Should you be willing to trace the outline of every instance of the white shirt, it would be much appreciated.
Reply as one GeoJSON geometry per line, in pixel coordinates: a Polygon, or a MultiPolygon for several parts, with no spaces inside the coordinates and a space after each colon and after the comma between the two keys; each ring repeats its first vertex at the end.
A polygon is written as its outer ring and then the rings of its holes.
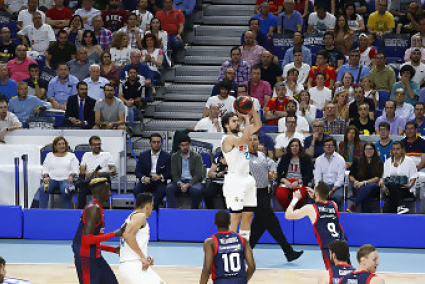
{"type": "Polygon", "coordinates": [[[343,186],[344,182],[345,172],[346,166],[344,158],[334,151],[329,162],[324,153],[317,158],[315,163],[314,178],[316,184],[320,181],[323,181],[328,184],[332,184],[337,187],[343,186]]]}
{"type": "Polygon", "coordinates": [[[126,47],[121,50],[118,49],[114,47],[113,46],[110,50],[111,56],[111,60],[115,62],[115,64],[119,65],[123,65],[129,62],[130,60],[130,54],[132,50],[130,47],[126,47]]]}
{"type": "MultiPolygon", "coordinates": [[[[411,61],[408,61],[400,66],[401,69],[404,65],[409,65],[413,67],[415,70],[415,76],[411,79],[414,81],[418,83],[420,87],[424,82],[425,84],[425,64],[421,62],[420,62],[419,66],[415,66],[411,64],[411,61]]],[[[399,73],[399,78],[400,80],[401,76],[399,73]]]]}
{"type": "MultiPolygon", "coordinates": [[[[285,81],[284,84],[286,88],[286,96],[287,96],[293,99],[297,104],[298,107],[298,100],[294,98],[294,94],[297,94],[303,90],[304,90],[304,86],[298,82],[295,88],[295,91],[290,90],[287,84],[287,81],[285,81]]],[[[278,96],[277,95],[275,88],[273,91],[273,98],[278,96]]]]}
{"type": "MultiPolygon", "coordinates": [[[[147,257],[148,255],[148,245],[150,237],[150,228],[148,223],[146,220],[146,225],[143,227],[138,229],[135,236],[136,241],[143,254],[147,257]]],[[[124,238],[121,237],[120,244],[120,262],[140,260],[140,256],[125,242],[124,238]]],[[[130,221],[130,219],[133,214],[142,214],[134,212],[129,215],[129,217],[124,221],[127,225],[130,221]]]]}
{"type": "Polygon", "coordinates": [[[309,92],[314,105],[318,108],[321,109],[323,109],[325,105],[326,100],[327,101],[331,102],[332,100],[332,93],[330,89],[326,87],[323,88],[323,90],[318,90],[316,85],[316,87],[309,88],[309,92]]]}
{"type": "Polygon", "coordinates": [[[298,132],[296,132],[292,135],[294,136],[288,137],[286,132],[278,135],[275,140],[275,148],[286,148],[291,140],[294,138],[296,138],[300,140],[301,141],[301,145],[303,145],[303,143],[305,136],[302,134],[298,132]]]}
{"type": "Polygon", "coordinates": [[[34,25],[30,24],[32,25],[25,26],[22,30],[17,33],[20,35],[26,36],[29,38],[32,49],[40,53],[44,53],[48,49],[50,42],[55,42],[56,40],[54,32],[51,26],[47,24],[43,24],[37,29],[34,25]]]}
{"type": "Polygon", "coordinates": [[[282,76],[286,81],[287,75],[287,73],[290,69],[295,68],[299,71],[298,79],[297,83],[302,85],[303,84],[307,82],[310,67],[308,64],[304,63],[303,62],[301,68],[297,68],[294,63],[295,62],[291,62],[283,67],[283,72],[282,76]]]}
{"type": "Polygon", "coordinates": [[[21,8],[22,7],[27,7],[27,0],[4,0],[4,4],[7,5],[8,5],[9,10],[13,13],[18,12],[21,8]]]}
{"type": "Polygon", "coordinates": [[[360,64],[365,66],[370,67],[372,61],[369,54],[372,48],[373,47],[369,47],[361,53],[360,54],[360,64]]]}
{"type": "Polygon", "coordinates": [[[401,106],[396,108],[395,115],[401,117],[402,117],[406,120],[404,121],[410,121],[414,119],[415,119],[414,108],[415,107],[408,103],[403,103],[401,106]]]}
{"type": "MultiPolygon", "coordinates": [[[[33,25],[33,14],[31,14],[27,9],[25,10],[21,10],[18,15],[18,22],[22,22],[22,26],[23,28],[29,25],[33,25]]],[[[45,13],[37,9],[36,12],[39,12],[41,15],[43,25],[45,22],[45,13]]]]}
{"type": "MultiPolygon", "coordinates": [[[[204,130],[205,130],[209,133],[218,133],[217,128],[216,126],[210,118],[211,117],[207,117],[203,118],[199,121],[197,123],[194,129],[195,131],[204,130]]],[[[224,132],[223,131],[221,125],[221,119],[219,116],[218,121],[219,124],[221,129],[220,133],[224,132]]]]}
{"type": "MultiPolygon", "coordinates": [[[[398,167],[394,167],[394,165],[391,160],[391,157],[387,159],[386,160],[384,164],[384,169],[383,178],[385,178],[391,176],[407,176],[409,180],[409,181],[414,178],[417,178],[418,176],[416,165],[414,161],[410,157],[406,156],[405,157],[403,161],[398,167]]],[[[410,190],[411,190],[412,193],[414,190],[415,186],[414,184],[410,190]]]]}
{"type": "Polygon", "coordinates": [[[92,25],[92,21],[93,17],[98,16],[96,15],[101,15],[101,11],[96,9],[92,8],[89,10],[85,10],[84,8],[80,8],[75,11],[74,15],[79,15],[83,17],[88,16],[89,16],[87,23],[84,23],[84,29],[87,30],[91,30],[93,31],[94,29],[92,25]]]}
{"type": "MultiPolygon", "coordinates": [[[[309,124],[305,117],[299,116],[297,116],[297,126],[295,130],[295,131],[300,133],[309,132],[309,124]]],[[[286,117],[283,117],[278,120],[278,132],[283,133],[281,132],[286,132],[286,126],[285,121],[286,123],[286,117]]]]}
{"type": "Polygon", "coordinates": [[[50,178],[58,181],[67,180],[71,173],[75,173],[75,174],[79,172],[79,164],[78,160],[74,154],[74,153],[67,152],[67,155],[63,157],[57,157],[50,151],[46,156],[43,165],[43,174],[49,174],[50,178]]]}
{"type": "Polygon", "coordinates": [[[209,98],[208,99],[205,107],[209,109],[212,104],[216,104],[219,106],[220,110],[219,117],[222,117],[226,112],[230,112],[233,111],[233,104],[235,100],[236,99],[232,96],[228,96],[226,99],[222,100],[217,96],[213,96],[209,98]]]}
{"type": "Polygon", "coordinates": [[[3,120],[0,116],[0,132],[4,130],[2,129],[8,128],[14,126],[18,126],[22,127],[22,124],[14,113],[8,111],[4,119],[3,120]]]}
{"type": "Polygon", "coordinates": [[[96,100],[99,100],[104,98],[104,88],[105,84],[111,83],[105,78],[100,76],[97,82],[93,82],[92,78],[90,77],[89,77],[83,80],[86,82],[88,86],[88,96],[96,100]]]}
{"type": "Polygon", "coordinates": [[[360,24],[360,21],[363,20],[362,16],[358,15],[360,14],[355,14],[355,18],[357,19],[353,20],[348,20],[347,23],[348,21],[348,25],[350,29],[350,30],[355,31],[359,28],[360,24]]]}
{"type": "Polygon", "coordinates": [[[108,172],[110,168],[111,167],[115,166],[115,163],[112,156],[109,152],[100,152],[99,154],[95,155],[91,152],[85,152],[82,158],[81,165],[82,166],[86,166],[86,172],[94,172],[99,165],[102,168],[98,171],[101,172],[108,172]]]}
{"type": "Polygon", "coordinates": [[[317,107],[313,105],[309,104],[309,109],[305,111],[305,115],[303,116],[302,112],[301,110],[297,110],[296,115],[299,117],[304,117],[307,121],[310,125],[316,118],[317,112],[317,107]]]}
{"type": "Polygon", "coordinates": [[[335,16],[331,14],[328,12],[326,12],[326,15],[324,19],[320,19],[317,14],[317,12],[314,12],[309,15],[308,22],[308,24],[313,26],[313,34],[322,34],[328,30],[333,30],[335,26],[336,20],[335,16]]]}
{"type": "Polygon", "coordinates": [[[141,30],[142,28],[143,33],[146,32],[146,26],[149,24],[153,17],[153,14],[149,11],[148,10],[143,14],[141,14],[139,10],[134,10],[133,13],[135,13],[139,18],[140,16],[141,21],[139,27],[141,30]]]}
{"type": "MultiPolygon", "coordinates": [[[[163,30],[158,32],[158,37],[160,41],[162,44],[162,49],[164,53],[165,56],[167,52],[168,42],[168,35],[166,31],[163,30]]],[[[151,33],[150,30],[148,30],[144,33],[149,34],[151,33]]]]}
{"type": "Polygon", "coordinates": [[[161,151],[159,151],[155,154],[154,154],[151,149],[151,174],[156,174],[157,170],[156,171],[157,165],[157,164],[159,157],[161,151]]]}

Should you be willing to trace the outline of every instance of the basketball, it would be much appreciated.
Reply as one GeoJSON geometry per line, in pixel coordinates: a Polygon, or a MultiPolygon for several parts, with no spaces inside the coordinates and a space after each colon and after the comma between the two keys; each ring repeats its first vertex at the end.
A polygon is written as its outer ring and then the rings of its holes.
{"type": "Polygon", "coordinates": [[[246,114],[250,112],[253,106],[253,102],[251,98],[247,96],[241,96],[235,99],[233,106],[234,104],[234,110],[243,114],[246,114]]]}

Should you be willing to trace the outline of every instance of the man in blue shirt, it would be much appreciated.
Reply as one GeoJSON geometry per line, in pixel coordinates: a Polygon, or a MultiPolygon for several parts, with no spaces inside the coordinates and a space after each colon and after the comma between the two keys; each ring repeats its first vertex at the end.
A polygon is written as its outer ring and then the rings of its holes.
{"type": "Polygon", "coordinates": [[[376,142],[375,143],[376,150],[378,155],[384,164],[385,160],[391,157],[391,152],[392,146],[394,142],[389,136],[390,132],[390,124],[386,122],[381,122],[379,125],[379,130],[380,140],[376,142]]]}
{"type": "Polygon", "coordinates": [[[253,16],[253,18],[258,19],[260,23],[260,31],[264,34],[265,34],[269,37],[271,37],[274,31],[277,27],[277,17],[268,12],[270,8],[268,1],[263,1],[260,6],[260,13],[256,15],[253,16]]]}
{"type": "Polygon", "coordinates": [[[353,75],[354,79],[354,84],[355,84],[359,85],[360,81],[361,78],[369,75],[369,71],[370,71],[369,67],[362,65],[360,65],[360,51],[358,50],[351,50],[349,56],[349,63],[342,65],[337,75],[337,81],[339,84],[337,87],[342,85],[342,78],[344,73],[348,71],[349,72],[353,75]],[[360,71],[360,76],[359,74],[360,71]]]}
{"type": "Polygon", "coordinates": [[[293,47],[290,48],[286,51],[282,65],[283,66],[284,66],[292,62],[294,62],[293,53],[293,48],[296,47],[302,48],[301,49],[303,57],[303,58],[302,62],[308,64],[310,67],[312,64],[312,58],[310,49],[309,49],[303,45],[304,41],[304,37],[302,33],[300,32],[295,32],[293,36],[293,47]]]}
{"type": "Polygon", "coordinates": [[[28,84],[23,81],[19,83],[17,88],[18,92],[18,96],[12,98],[9,102],[9,111],[14,113],[22,123],[25,123],[29,117],[33,116],[40,111],[46,110],[49,107],[35,96],[28,96],[28,84]]]}
{"type": "Polygon", "coordinates": [[[141,56],[140,51],[131,51],[130,56],[130,63],[125,65],[123,69],[120,72],[120,79],[123,80],[127,78],[128,76],[127,72],[130,67],[134,67],[137,69],[137,73],[145,78],[145,85],[146,87],[150,87],[152,83],[155,85],[155,82],[152,82],[153,76],[153,74],[151,70],[147,64],[143,63],[140,62],[141,56]]]}
{"type": "Polygon", "coordinates": [[[415,115],[415,119],[411,121],[415,122],[417,129],[417,135],[420,136],[425,136],[425,117],[424,119],[425,111],[425,103],[421,102],[416,102],[418,103],[415,103],[414,111],[415,115]]]}
{"type": "Polygon", "coordinates": [[[9,78],[8,74],[8,70],[6,64],[4,64],[4,63],[0,65],[0,93],[5,95],[6,96],[8,101],[13,97],[17,96],[17,82],[9,78]]]}
{"type": "Polygon", "coordinates": [[[57,73],[58,75],[52,79],[49,83],[48,89],[47,96],[48,101],[52,104],[53,108],[65,110],[66,108],[66,103],[69,97],[77,93],[76,86],[78,82],[79,82],[77,78],[69,74],[69,66],[65,63],[59,63],[58,66],[57,73]]]}
{"type": "Polygon", "coordinates": [[[196,0],[174,0],[174,2],[173,6],[176,10],[180,10],[183,14],[185,17],[185,31],[189,31],[193,30],[193,27],[192,14],[196,4],[196,0]]]}
{"type": "Polygon", "coordinates": [[[314,120],[312,126],[313,130],[313,134],[310,136],[306,137],[304,141],[304,145],[305,153],[309,155],[312,159],[314,161],[315,161],[317,157],[318,157],[324,153],[324,139],[331,136],[324,134],[324,121],[320,119],[316,119],[317,120],[314,120]]]}
{"type": "Polygon", "coordinates": [[[278,15],[278,32],[279,34],[284,33],[287,31],[292,32],[301,31],[303,26],[303,20],[302,16],[298,11],[294,10],[295,6],[295,4],[294,0],[286,0],[285,2],[284,0],[284,5],[285,11],[282,13],[278,15]]]}

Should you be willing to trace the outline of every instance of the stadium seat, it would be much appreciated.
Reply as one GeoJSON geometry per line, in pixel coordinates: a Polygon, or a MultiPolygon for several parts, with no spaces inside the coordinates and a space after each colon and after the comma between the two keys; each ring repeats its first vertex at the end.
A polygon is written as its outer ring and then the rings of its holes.
{"type": "Polygon", "coordinates": [[[316,112],[316,118],[322,118],[323,116],[323,111],[319,109],[317,109],[316,112]]]}
{"type": "Polygon", "coordinates": [[[42,165],[46,157],[49,152],[52,152],[52,148],[53,144],[51,143],[49,144],[48,144],[42,148],[41,147],[40,153],[41,151],[41,163],[42,165]]]}
{"type": "Polygon", "coordinates": [[[375,12],[375,0],[369,0],[368,5],[368,11],[370,14],[374,12],[375,12]]]}
{"type": "Polygon", "coordinates": [[[402,57],[386,57],[386,62],[387,64],[392,63],[400,63],[404,61],[402,57]]]}
{"type": "Polygon", "coordinates": [[[390,92],[385,90],[379,90],[379,104],[378,108],[381,110],[383,110],[385,106],[385,102],[389,100],[390,98],[390,92]]]}
{"type": "Polygon", "coordinates": [[[274,132],[274,133],[278,132],[278,126],[270,125],[264,125],[261,127],[261,131],[265,133],[267,133],[274,132]]]}
{"type": "Polygon", "coordinates": [[[203,165],[204,164],[206,168],[210,168],[211,166],[211,157],[210,153],[202,152],[201,154],[200,152],[203,161],[203,165]]]}

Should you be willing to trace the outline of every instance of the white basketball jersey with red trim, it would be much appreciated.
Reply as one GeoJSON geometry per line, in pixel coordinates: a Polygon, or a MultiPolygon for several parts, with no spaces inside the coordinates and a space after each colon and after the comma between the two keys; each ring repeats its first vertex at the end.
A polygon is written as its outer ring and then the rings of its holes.
{"type": "MultiPolygon", "coordinates": [[[[147,257],[148,249],[148,244],[150,237],[150,228],[148,222],[146,222],[146,225],[142,228],[140,228],[138,232],[136,234],[136,240],[138,245],[145,256],[146,257],[147,257]]],[[[123,237],[121,237],[120,242],[120,262],[130,261],[137,260],[141,260],[140,256],[132,249],[130,247],[125,241],[123,237]]],[[[125,223],[129,223],[130,219],[133,214],[141,214],[139,213],[134,212],[126,219],[125,223]]]]}
{"type": "MultiPolygon", "coordinates": [[[[223,150],[223,154],[226,160],[228,167],[228,172],[231,173],[245,174],[249,174],[249,154],[248,147],[247,143],[237,147],[235,147],[230,151],[226,153],[223,150]]],[[[223,143],[227,136],[229,135],[223,135],[222,140],[222,150],[223,148],[223,143]]]]}

